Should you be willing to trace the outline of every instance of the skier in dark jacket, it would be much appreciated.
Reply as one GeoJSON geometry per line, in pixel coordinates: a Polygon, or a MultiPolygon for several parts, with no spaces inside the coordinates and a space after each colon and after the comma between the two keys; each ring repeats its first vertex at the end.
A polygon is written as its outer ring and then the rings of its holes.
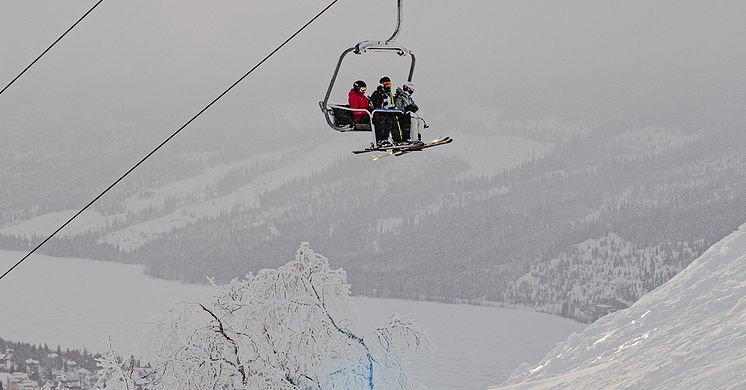
{"type": "MultiPolygon", "coordinates": [[[[371,107],[369,101],[365,94],[367,90],[367,86],[365,82],[361,80],[357,80],[354,84],[348,95],[348,100],[350,108],[355,109],[363,109],[367,110],[371,107]]],[[[369,123],[368,118],[369,114],[364,112],[352,112],[352,117],[355,123],[369,123]]]]}
{"type": "MultiPolygon", "coordinates": [[[[390,146],[388,139],[390,134],[394,142],[401,142],[401,132],[399,127],[396,113],[389,113],[379,112],[374,115],[373,120],[376,130],[376,138],[379,146],[390,146]]],[[[394,98],[391,87],[392,83],[389,77],[385,76],[379,80],[380,84],[370,97],[371,104],[373,109],[396,109],[394,98]]]]}
{"type": "Polygon", "coordinates": [[[389,77],[385,76],[380,79],[380,84],[370,97],[371,103],[374,109],[390,109],[394,107],[394,100],[391,87],[392,87],[392,83],[389,77]]]}

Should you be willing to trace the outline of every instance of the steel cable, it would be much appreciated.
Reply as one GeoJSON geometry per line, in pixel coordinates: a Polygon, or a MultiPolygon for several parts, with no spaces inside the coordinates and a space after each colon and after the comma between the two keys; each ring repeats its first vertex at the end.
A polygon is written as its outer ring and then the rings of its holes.
{"type": "Polygon", "coordinates": [[[13,84],[37,62],[59,42],[73,29],[84,19],[96,8],[104,1],[100,0],[91,8],[70,27],[56,40],[34,60],[0,91],[0,96],[13,84]]]}
{"type": "Polygon", "coordinates": [[[56,230],[42,241],[27,254],[4,273],[0,277],[1,280],[32,255],[42,246],[97,201],[161,148],[172,139],[236,86],[263,64],[283,47],[292,40],[340,0],[334,0],[315,16],[270,53],[223,92],[195,115],[190,118],[187,122],[175,131],[155,148],[122,175],[56,230]]]}

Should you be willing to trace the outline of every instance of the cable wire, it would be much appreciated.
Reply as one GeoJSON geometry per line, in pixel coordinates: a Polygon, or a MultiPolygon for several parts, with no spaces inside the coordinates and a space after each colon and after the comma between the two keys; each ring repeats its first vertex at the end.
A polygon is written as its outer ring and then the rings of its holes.
{"type": "Polygon", "coordinates": [[[340,0],[334,0],[314,17],[271,52],[252,68],[207,105],[156,147],[98,195],[56,230],[42,241],[27,254],[4,273],[0,277],[1,280],[16,268],[65,227],[97,201],[161,148],[212,106],[232,89],[246,78],[304,30],[340,0]]]}
{"type": "Polygon", "coordinates": [[[84,19],[96,8],[104,1],[100,0],[91,8],[69,28],[56,40],[34,60],[22,71],[8,84],[0,91],[0,96],[13,84],[49,51],[70,32],[74,28],[84,19]]]}

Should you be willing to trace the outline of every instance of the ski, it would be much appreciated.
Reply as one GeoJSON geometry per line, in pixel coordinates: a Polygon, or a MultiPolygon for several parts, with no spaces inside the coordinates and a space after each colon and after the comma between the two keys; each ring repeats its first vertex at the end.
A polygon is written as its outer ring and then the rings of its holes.
{"type": "Polygon", "coordinates": [[[397,146],[393,146],[395,145],[384,147],[372,147],[372,144],[371,147],[359,150],[355,150],[351,152],[354,154],[360,154],[374,152],[381,152],[393,150],[401,147],[397,146]]]}
{"type": "Polygon", "coordinates": [[[448,144],[454,141],[449,137],[443,137],[429,142],[424,144],[416,145],[396,146],[392,148],[388,148],[385,153],[380,154],[370,157],[368,161],[376,161],[382,158],[392,156],[396,157],[412,152],[417,151],[421,151],[425,149],[433,147],[448,144]]]}
{"type": "Polygon", "coordinates": [[[404,149],[413,148],[419,148],[423,146],[436,143],[440,143],[446,140],[450,139],[450,137],[443,137],[431,141],[425,144],[415,145],[410,144],[400,145],[394,145],[383,147],[373,147],[373,144],[371,142],[371,147],[359,150],[352,151],[353,154],[360,154],[374,152],[387,152],[404,149]]]}

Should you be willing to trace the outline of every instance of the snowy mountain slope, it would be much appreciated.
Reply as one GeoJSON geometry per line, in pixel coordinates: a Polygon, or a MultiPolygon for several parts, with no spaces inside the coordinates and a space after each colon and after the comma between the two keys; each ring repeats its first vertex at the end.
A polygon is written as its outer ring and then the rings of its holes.
{"type": "Polygon", "coordinates": [[[579,389],[666,388],[695,389],[746,388],[746,225],[741,225],[740,229],[710,248],[687,268],[667,283],[643,297],[629,308],[603,317],[580,333],[572,335],[565,343],[561,343],[538,364],[521,366],[500,389],[579,389]]]}
{"type": "Polygon", "coordinates": [[[694,259],[707,248],[703,240],[692,242],[666,242],[653,246],[639,247],[615,234],[611,233],[600,238],[587,240],[572,247],[570,251],[562,252],[559,256],[532,266],[529,272],[511,283],[507,298],[511,301],[516,301],[533,306],[543,311],[551,312],[590,322],[607,313],[628,307],[643,295],[670,279],[682,270],[694,259]]]}
{"type": "MultiPolygon", "coordinates": [[[[274,153],[255,155],[235,163],[215,165],[192,177],[167,183],[159,187],[137,193],[127,198],[123,206],[123,212],[109,215],[104,215],[96,210],[88,210],[84,212],[64,229],[58,233],[58,237],[74,237],[93,232],[111,230],[111,226],[119,224],[127,224],[127,219],[131,220],[135,215],[156,210],[166,210],[171,202],[182,207],[196,204],[212,198],[212,194],[217,191],[211,189],[217,187],[234,172],[245,170],[249,170],[262,163],[268,164],[272,161],[289,153],[289,151],[278,151],[274,153]]],[[[48,234],[75,214],[78,210],[65,210],[40,215],[29,219],[17,221],[0,228],[0,234],[28,238],[48,234]]]]}
{"type": "Polygon", "coordinates": [[[631,150],[625,158],[639,158],[644,156],[659,155],[695,142],[702,138],[702,133],[686,134],[677,129],[658,128],[651,126],[647,126],[626,131],[618,135],[608,142],[612,143],[624,145],[631,150]]]}
{"type": "Polygon", "coordinates": [[[443,155],[454,156],[469,164],[470,168],[456,177],[455,179],[473,177],[486,177],[495,176],[508,169],[522,162],[534,159],[540,159],[550,152],[552,145],[547,143],[521,137],[505,136],[477,136],[466,133],[451,135],[457,141],[442,150],[443,155]]]}
{"type": "MultiPolygon", "coordinates": [[[[236,190],[224,195],[215,197],[205,196],[193,202],[186,202],[171,213],[133,225],[111,233],[101,238],[101,242],[112,244],[126,252],[131,252],[167,233],[203,219],[214,219],[236,210],[256,209],[261,206],[258,199],[262,194],[268,193],[280,187],[287,182],[304,178],[316,172],[324,170],[334,163],[347,157],[346,150],[351,147],[349,138],[340,137],[322,144],[308,151],[294,154],[276,169],[256,177],[236,190]]],[[[180,186],[173,184],[157,191],[163,196],[178,196],[180,186]]],[[[203,175],[205,179],[216,179],[208,173],[203,175]]],[[[192,180],[201,184],[204,180],[192,180]]]]}
{"type": "MultiPolygon", "coordinates": [[[[44,214],[30,219],[15,222],[0,228],[0,234],[26,238],[38,237],[45,234],[49,234],[75,214],[79,210],[66,210],[62,211],[44,214]]],[[[118,220],[123,219],[127,215],[121,214],[105,216],[96,211],[88,210],[83,213],[58,234],[62,237],[73,237],[85,234],[105,228],[108,223],[113,223],[118,220]]]]}
{"type": "MultiPolygon", "coordinates": [[[[166,183],[158,187],[141,191],[125,199],[122,206],[124,212],[111,215],[103,215],[96,211],[87,212],[60,233],[60,237],[73,237],[90,233],[106,232],[99,239],[100,243],[110,244],[124,252],[131,252],[173,231],[206,219],[215,219],[232,212],[253,209],[262,214],[259,197],[277,190],[284,184],[305,178],[328,169],[337,162],[353,159],[364,160],[362,156],[351,156],[348,151],[365,146],[369,139],[364,135],[340,135],[327,133],[319,139],[320,143],[309,148],[298,148],[257,155],[232,163],[209,166],[204,171],[186,179],[166,183]],[[234,188],[220,192],[219,187],[226,181],[234,188]],[[239,177],[231,177],[232,173],[257,172],[239,177]],[[266,167],[258,170],[263,163],[266,167]]],[[[461,134],[458,141],[431,154],[463,160],[471,168],[454,178],[478,176],[489,177],[528,161],[541,158],[551,150],[551,144],[520,137],[505,136],[478,137],[473,135],[461,134]]],[[[0,234],[23,238],[30,238],[41,235],[54,226],[58,226],[75,212],[69,211],[49,213],[25,220],[18,221],[0,228],[0,234]]],[[[421,216],[432,211],[430,206],[427,212],[423,209],[421,216]]]]}
{"type": "MultiPolygon", "coordinates": [[[[300,241],[311,241],[345,266],[366,268],[352,284],[364,293],[434,299],[501,300],[507,284],[530,271],[535,263],[556,258],[576,244],[614,233],[645,251],[664,242],[715,242],[740,224],[740,210],[746,210],[746,187],[743,130],[743,88],[732,80],[743,80],[743,8],[732,2],[679,4],[674,1],[592,4],[580,1],[554,3],[424,0],[408,0],[402,42],[418,54],[416,101],[433,129],[425,139],[450,134],[457,142],[430,152],[369,164],[363,159],[342,159],[307,176],[282,171],[294,162],[280,161],[223,183],[219,192],[163,186],[260,153],[284,151],[303,142],[321,145],[337,137],[350,145],[331,152],[344,157],[351,148],[366,144],[369,138],[335,134],[326,128],[317,106],[341,50],[360,40],[389,36],[395,2],[365,9],[365,20],[381,22],[359,30],[361,4],[339,4],[210,112],[94,208],[103,216],[128,212],[128,220],[50,243],[47,254],[88,256],[95,249],[106,253],[96,257],[146,263],[150,275],[203,282],[205,272],[229,278],[258,268],[260,259],[277,259],[300,241]],[[261,175],[274,170],[277,179],[303,183],[262,192],[261,175]],[[503,137],[520,137],[539,159],[526,161],[524,152],[503,137]],[[99,238],[111,234],[111,242],[136,253],[119,253],[99,238]],[[261,209],[231,208],[236,204],[257,204],[261,209]],[[725,167],[707,162],[730,156],[725,167]],[[240,261],[249,252],[255,264],[240,261]],[[650,24],[649,15],[667,16],[650,24]],[[210,155],[196,161],[186,155],[210,155]],[[506,170],[503,162],[521,167],[506,170]]],[[[317,3],[304,0],[240,2],[194,2],[132,0],[106,5],[51,61],[15,86],[0,127],[0,227],[84,204],[166,133],[232,81],[287,34],[320,9],[317,3]],[[132,17],[138,20],[137,35],[127,29],[132,17]]],[[[85,7],[84,0],[15,2],[11,12],[0,13],[0,39],[11,54],[0,66],[9,75],[69,19],[85,7]]],[[[399,84],[408,64],[364,60],[344,67],[333,99],[343,102],[351,81],[362,77],[372,86],[385,71],[399,84]]],[[[0,234],[3,249],[25,249],[32,243],[0,234]]],[[[324,165],[322,161],[308,160],[303,169],[324,165]]],[[[633,274],[631,284],[646,285],[633,274]]]]}

